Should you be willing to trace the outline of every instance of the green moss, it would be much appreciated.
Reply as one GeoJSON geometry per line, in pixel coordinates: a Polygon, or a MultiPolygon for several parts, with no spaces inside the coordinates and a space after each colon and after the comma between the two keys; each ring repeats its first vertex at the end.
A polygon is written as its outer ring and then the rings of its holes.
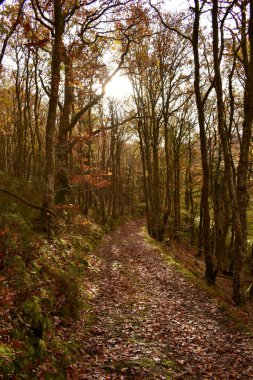
{"type": "Polygon", "coordinates": [[[57,376],[57,380],[66,380],[66,375],[64,370],[63,372],[63,370],[59,368],[58,372],[57,370],[57,375],[56,375],[51,373],[45,373],[44,375],[44,379],[47,380],[55,380],[57,376]]]}
{"type": "Polygon", "coordinates": [[[253,296],[253,283],[251,283],[249,287],[245,290],[245,294],[246,298],[247,299],[251,298],[252,300],[253,296]]]}
{"type": "Polygon", "coordinates": [[[60,270],[55,272],[56,286],[63,297],[62,296],[63,301],[58,306],[59,315],[63,317],[71,317],[75,319],[79,318],[79,313],[82,307],[81,290],[79,280],[73,273],[60,270]]]}
{"type": "Polygon", "coordinates": [[[182,371],[180,367],[171,360],[167,359],[159,361],[148,357],[144,357],[136,360],[125,361],[115,363],[111,363],[104,367],[108,372],[115,371],[126,374],[130,378],[134,378],[135,374],[144,369],[148,371],[149,375],[147,375],[146,379],[158,378],[158,376],[162,376],[168,380],[171,379],[171,374],[176,371],[178,373],[182,371]]]}
{"type": "Polygon", "coordinates": [[[10,212],[0,213],[0,230],[6,231],[5,232],[1,239],[0,244],[0,249],[2,253],[3,257],[3,262],[4,266],[8,268],[13,256],[18,255],[22,257],[25,262],[29,261],[31,249],[31,237],[33,232],[30,226],[30,222],[25,220],[19,212],[20,211],[10,212]]]}
{"type": "Polygon", "coordinates": [[[27,342],[27,348],[28,346],[27,354],[28,358],[30,358],[35,361],[39,359],[41,361],[45,359],[47,354],[47,345],[45,341],[45,340],[35,337],[30,337],[27,342]]]}
{"type": "Polygon", "coordinates": [[[85,317],[85,322],[87,327],[90,327],[94,325],[96,321],[96,319],[94,315],[95,314],[93,314],[90,312],[86,314],[85,317]]]}
{"type": "Polygon", "coordinates": [[[220,302],[219,306],[219,310],[222,312],[224,312],[228,310],[228,304],[225,302],[220,302]]]}
{"type": "Polygon", "coordinates": [[[89,253],[92,251],[92,244],[82,237],[75,235],[73,236],[72,236],[70,241],[73,248],[77,250],[82,252],[89,253]]]}
{"type": "Polygon", "coordinates": [[[167,368],[171,368],[171,369],[175,368],[179,368],[178,367],[172,360],[166,359],[167,360],[163,360],[161,363],[161,365],[167,368]]]}
{"type": "MultiPolygon", "coordinates": [[[[69,364],[69,360],[71,356],[71,350],[73,351],[74,348],[73,343],[69,344],[69,342],[64,340],[60,337],[58,336],[54,336],[54,338],[52,339],[50,347],[57,355],[57,357],[60,357],[61,357],[61,365],[64,366],[68,364],[69,364]]],[[[59,358],[58,359],[58,361],[55,357],[55,363],[54,363],[57,367],[59,364],[59,358]]]]}
{"type": "Polygon", "coordinates": [[[172,255],[171,256],[170,251],[173,251],[173,243],[170,242],[169,249],[167,248],[169,247],[165,247],[165,244],[160,243],[155,240],[148,235],[146,227],[142,227],[142,233],[146,241],[160,252],[163,259],[169,266],[173,266],[184,276],[189,278],[194,279],[197,277],[197,273],[194,272],[186,268],[180,263],[174,259],[172,255]]]}
{"type": "MultiPolygon", "coordinates": [[[[165,249],[165,245],[155,240],[148,234],[147,229],[146,227],[142,227],[141,232],[142,230],[142,234],[147,243],[151,245],[160,252],[163,259],[170,265],[176,266],[179,267],[179,263],[169,254],[167,249],[165,249]]],[[[170,243],[170,248],[173,249],[173,245],[174,244],[170,243]]]]}
{"type": "Polygon", "coordinates": [[[32,284],[32,282],[30,274],[27,269],[26,265],[21,256],[17,255],[16,254],[13,258],[12,263],[13,285],[18,289],[22,290],[22,294],[23,294],[27,293],[32,284]]]}
{"type": "Polygon", "coordinates": [[[186,269],[187,268],[180,266],[182,265],[178,265],[178,268],[180,272],[181,273],[185,276],[189,278],[194,279],[196,278],[197,274],[190,270],[186,269]]]}
{"type": "Polygon", "coordinates": [[[14,366],[15,352],[9,347],[3,344],[0,344],[0,375],[3,375],[3,378],[9,378],[13,375],[14,371],[14,366]]]}
{"type": "Polygon", "coordinates": [[[128,362],[128,366],[137,366],[143,368],[153,368],[157,365],[156,364],[153,359],[148,358],[144,357],[144,358],[137,360],[130,361],[128,362]]]}
{"type": "Polygon", "coordinates": [[[248,325],[242,321],[240,321],[237,319],[235,320],[231,315],[231,318],[235,323],[237,327],[240,331],[249,333],[252,339],[253,336],[252,331],[253,330],[250,330],[248,325]]]}
{"type": "Polygon", "coordinates": [[[0,216],[0,227],[11,226],[0,242],[0,250],[4,252],[7,269],[16,292],[14,315],[17,321],[11,333],[12,339],[23,341],[23,347],[11,350],[6,346],[0,346],[0,377],[8,379],[15,373],[19,378],[28,379],[37,379],[36,368],[45,361],[52,370],[51,374],[42,373],[45,379],[52,379],[52,372],[55,379],[65,379],[64,369],[70,364],[75,362],[79,351],[76,339],[68,340],[56,334],[61,335],[61,330],[54,327],[58,324],[67,326],[69,322],[79,318],[80,311],[83,309],[87,327],[94,324],[94,317],[85,302],[86,294],[82,287],[87,270],[90,255],[102,235],[102,230],[91,222],[86,221],[85,225],[81,224],[71,225],[71,231],[67,230],[56,231],[56,235],[49,240],[42,234],[37,233],[33,240],[34,235],[24,219],[20,215],[15,215],[16,209],[0,216]]]}
{"type": "Polygon", "coordinates": [[[33,297],[24,302],[21,308],[22,317],[23,317],[26,323],[29,327],[29,331],[31,335],[37,338],[42,339],[44,335],[44,332],[50,330],[51,325],[50,320],[46,314],[42,311],[40,298],[37,296],[33,296],[33,297]]]}

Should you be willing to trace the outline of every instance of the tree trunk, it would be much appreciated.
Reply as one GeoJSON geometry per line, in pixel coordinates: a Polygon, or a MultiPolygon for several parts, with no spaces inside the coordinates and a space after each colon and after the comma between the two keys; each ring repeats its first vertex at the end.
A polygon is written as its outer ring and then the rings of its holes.
{"type": "Polygon", "coordinates": [[[214,63],[215,83],[215,87],[217,98],[218,128],[222,146],[225,165],[225,170],[232,210],[234,222],[235,236],[236,241],[235,248],[235,262],[234,271],[233,294],[233,298],[236,304],[241,304],[243,301],[243,297],[241,293],[243,258],[245,254],[245,247],[243,237],[242,229],[239,206],[237,201],[236,186],[234,181],[232,156],[230,149],[229,138],[227,134],[227,129],[225,123],[225,114],[223,96],[222,82],[220,69],[219,48],[219,37],[218,14],[218,0],[213,0],[212,16],[213,38],[213,55],[214,63]]]}
{"type": "Polygon", "coordinates": [[[198,113],[198,117],[200,133],[200,141],[202,164],[203,181],[202,186],[202,199],[203,221],[203,244],[205,260],[206,270],[205,274],[206,280],[209,284],[214,284],[217,274],[216,260],[212,253],[210,243],[210,223],[209,200],[209,175],[210,175],[208,159],[208,151],[207,147],[205,126],[204,105],[201,94],[200,85],[200,77],[199,46],[199,26],[200,16],[199,1],[195,0],[195,16],[193,28],[192,44],[193,48],[195,72],[194,86],[195,92],[196,102],[198,113]]]}
{"type": "Polygon", "coordinates": [[[58,137],[58,141],[56,147],[56,185],[55,202],[61,204],[65,204],[67,201],[67,196],[69,192],[70,188],[68,178],[68,160],[69,150],[68,133],[68,129],[72,107],[73,100],[72,77],[72,68],[71,61],[66,51],[64,53],[65,76],[64,91],[64,103],[60,118],[58,137]]]}
{"type": "MultiPolygon", "coordinates": [[[[235,235],[235,250],[236,248],[235,256],[234,271],[233,294],[233,298],[236,303],[240,304],[242,300],[241,291],[241,285],[243,268],[243,264],[247,251],[247,219],[248,197],[248,180],[249,158],[250,146],[252,135],[253,109],[253,0],[250,0],[250,16],[248,29],[249,41],[249,57],[246,49],[243,57],[246,77],[244,100],[244,117],[242,129],[242,137],[240,149],[240,156],[237,171],[237,200],[241,226],[241,236],[235,235]],[[247,52],[247,58],[245,55],[247,52]]],[[[242,18],[244,21],[244,12],[246,15],[246,10],[242,4],[242,18]]],[[[247,50],[247,41],[245,36],[244,43],[247,50]]]]}
{"type": "MultiPolygon", "coordinates": [[[[54,149],[55,137],[56,115],[58,99],[60,76],[61,53],[62,47],[62,38],[64,25],[63,24],[63,19],[61,5],[61,0],[54,0],[54,36],[52,56],[51,67],[51,80],[49,105],[46,128],[46,154],[45,177],[45,189],[43,206],[50,209],[54,208],[55,176],[55,154],[54,149]]],[[[52,221],[51,217],[46,219],[50,227],[52,221]]]]}

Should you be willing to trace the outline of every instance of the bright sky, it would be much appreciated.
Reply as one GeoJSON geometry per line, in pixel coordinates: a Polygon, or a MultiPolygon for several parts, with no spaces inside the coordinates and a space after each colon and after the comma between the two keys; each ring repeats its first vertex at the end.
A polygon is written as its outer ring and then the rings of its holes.
{"type": "Polygon", "coordinates": [[[164,0],[164,5],[167,10],[176,11],[178,11],[186,8],[188,4],[188,1],[186,0],[164,0]]]}
{"type": "Polygon", "coordinates": [[[106,87],[106,95],[109,97],[119,99],[123,99],[129,97],[132,93],[132,87],[130,81],[124,76],[119,73],[118,72],[115,76],[106,87]]]}
{"type": "MultiPolygon", "coordinates": [[[[119,73],[118,73],[106,87],[106,96],[112,98],[120,100],[122,100],[129,97],[132,93],[132,87],[127,77],[119,73]]],[[[188,1],[186,0],[164,0],[164,7],[169,11],[179,11],[186,8],[188,5],[188,1]]]]}

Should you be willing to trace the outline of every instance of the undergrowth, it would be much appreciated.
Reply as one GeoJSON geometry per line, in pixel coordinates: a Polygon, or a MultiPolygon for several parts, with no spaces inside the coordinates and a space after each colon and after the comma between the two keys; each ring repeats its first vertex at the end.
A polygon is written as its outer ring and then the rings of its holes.
{"type": "Polygon", "coordinates": [[[5,379],[19,378],[24,379],[50,378],[65,379],[64,368],[75,359],[78,351],[76,345],[66,339],[66,332],[79,317],[82,310],[86,308],[86,297],[83,286],[92,256],[92,252],[102,235],[101,228],[91,221],[75,211],[68,215],[68,223],[62,221],[54,237],[49,238],[41,232],[34,230],[33,218],[37,215],[12,201],[3,202],[0,211],[0,330],[0,378],[5,379]]]}

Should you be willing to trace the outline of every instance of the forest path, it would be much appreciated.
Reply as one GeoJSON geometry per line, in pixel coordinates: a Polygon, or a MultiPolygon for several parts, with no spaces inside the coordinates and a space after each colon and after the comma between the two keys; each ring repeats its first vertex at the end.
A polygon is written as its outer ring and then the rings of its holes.
{"type": "Polygon", "coordinates": [[[104,239],[97,251],[98,258],[90,272],[90,288],[94,294],[92,301],[93,324],[85,333],[80,330],[75,333],[83,336],[82,355],[81,360],[68,369],[68,379],[172,379],[226,380],[253,379],[253,348],[249,335],[237,331],[231,322],[221,312],[214,301],[207,298],[206,294],[163,260],[160,251],[146,241],[142,232],[143,221],[132,221],[125,224],[104,239]]]}

